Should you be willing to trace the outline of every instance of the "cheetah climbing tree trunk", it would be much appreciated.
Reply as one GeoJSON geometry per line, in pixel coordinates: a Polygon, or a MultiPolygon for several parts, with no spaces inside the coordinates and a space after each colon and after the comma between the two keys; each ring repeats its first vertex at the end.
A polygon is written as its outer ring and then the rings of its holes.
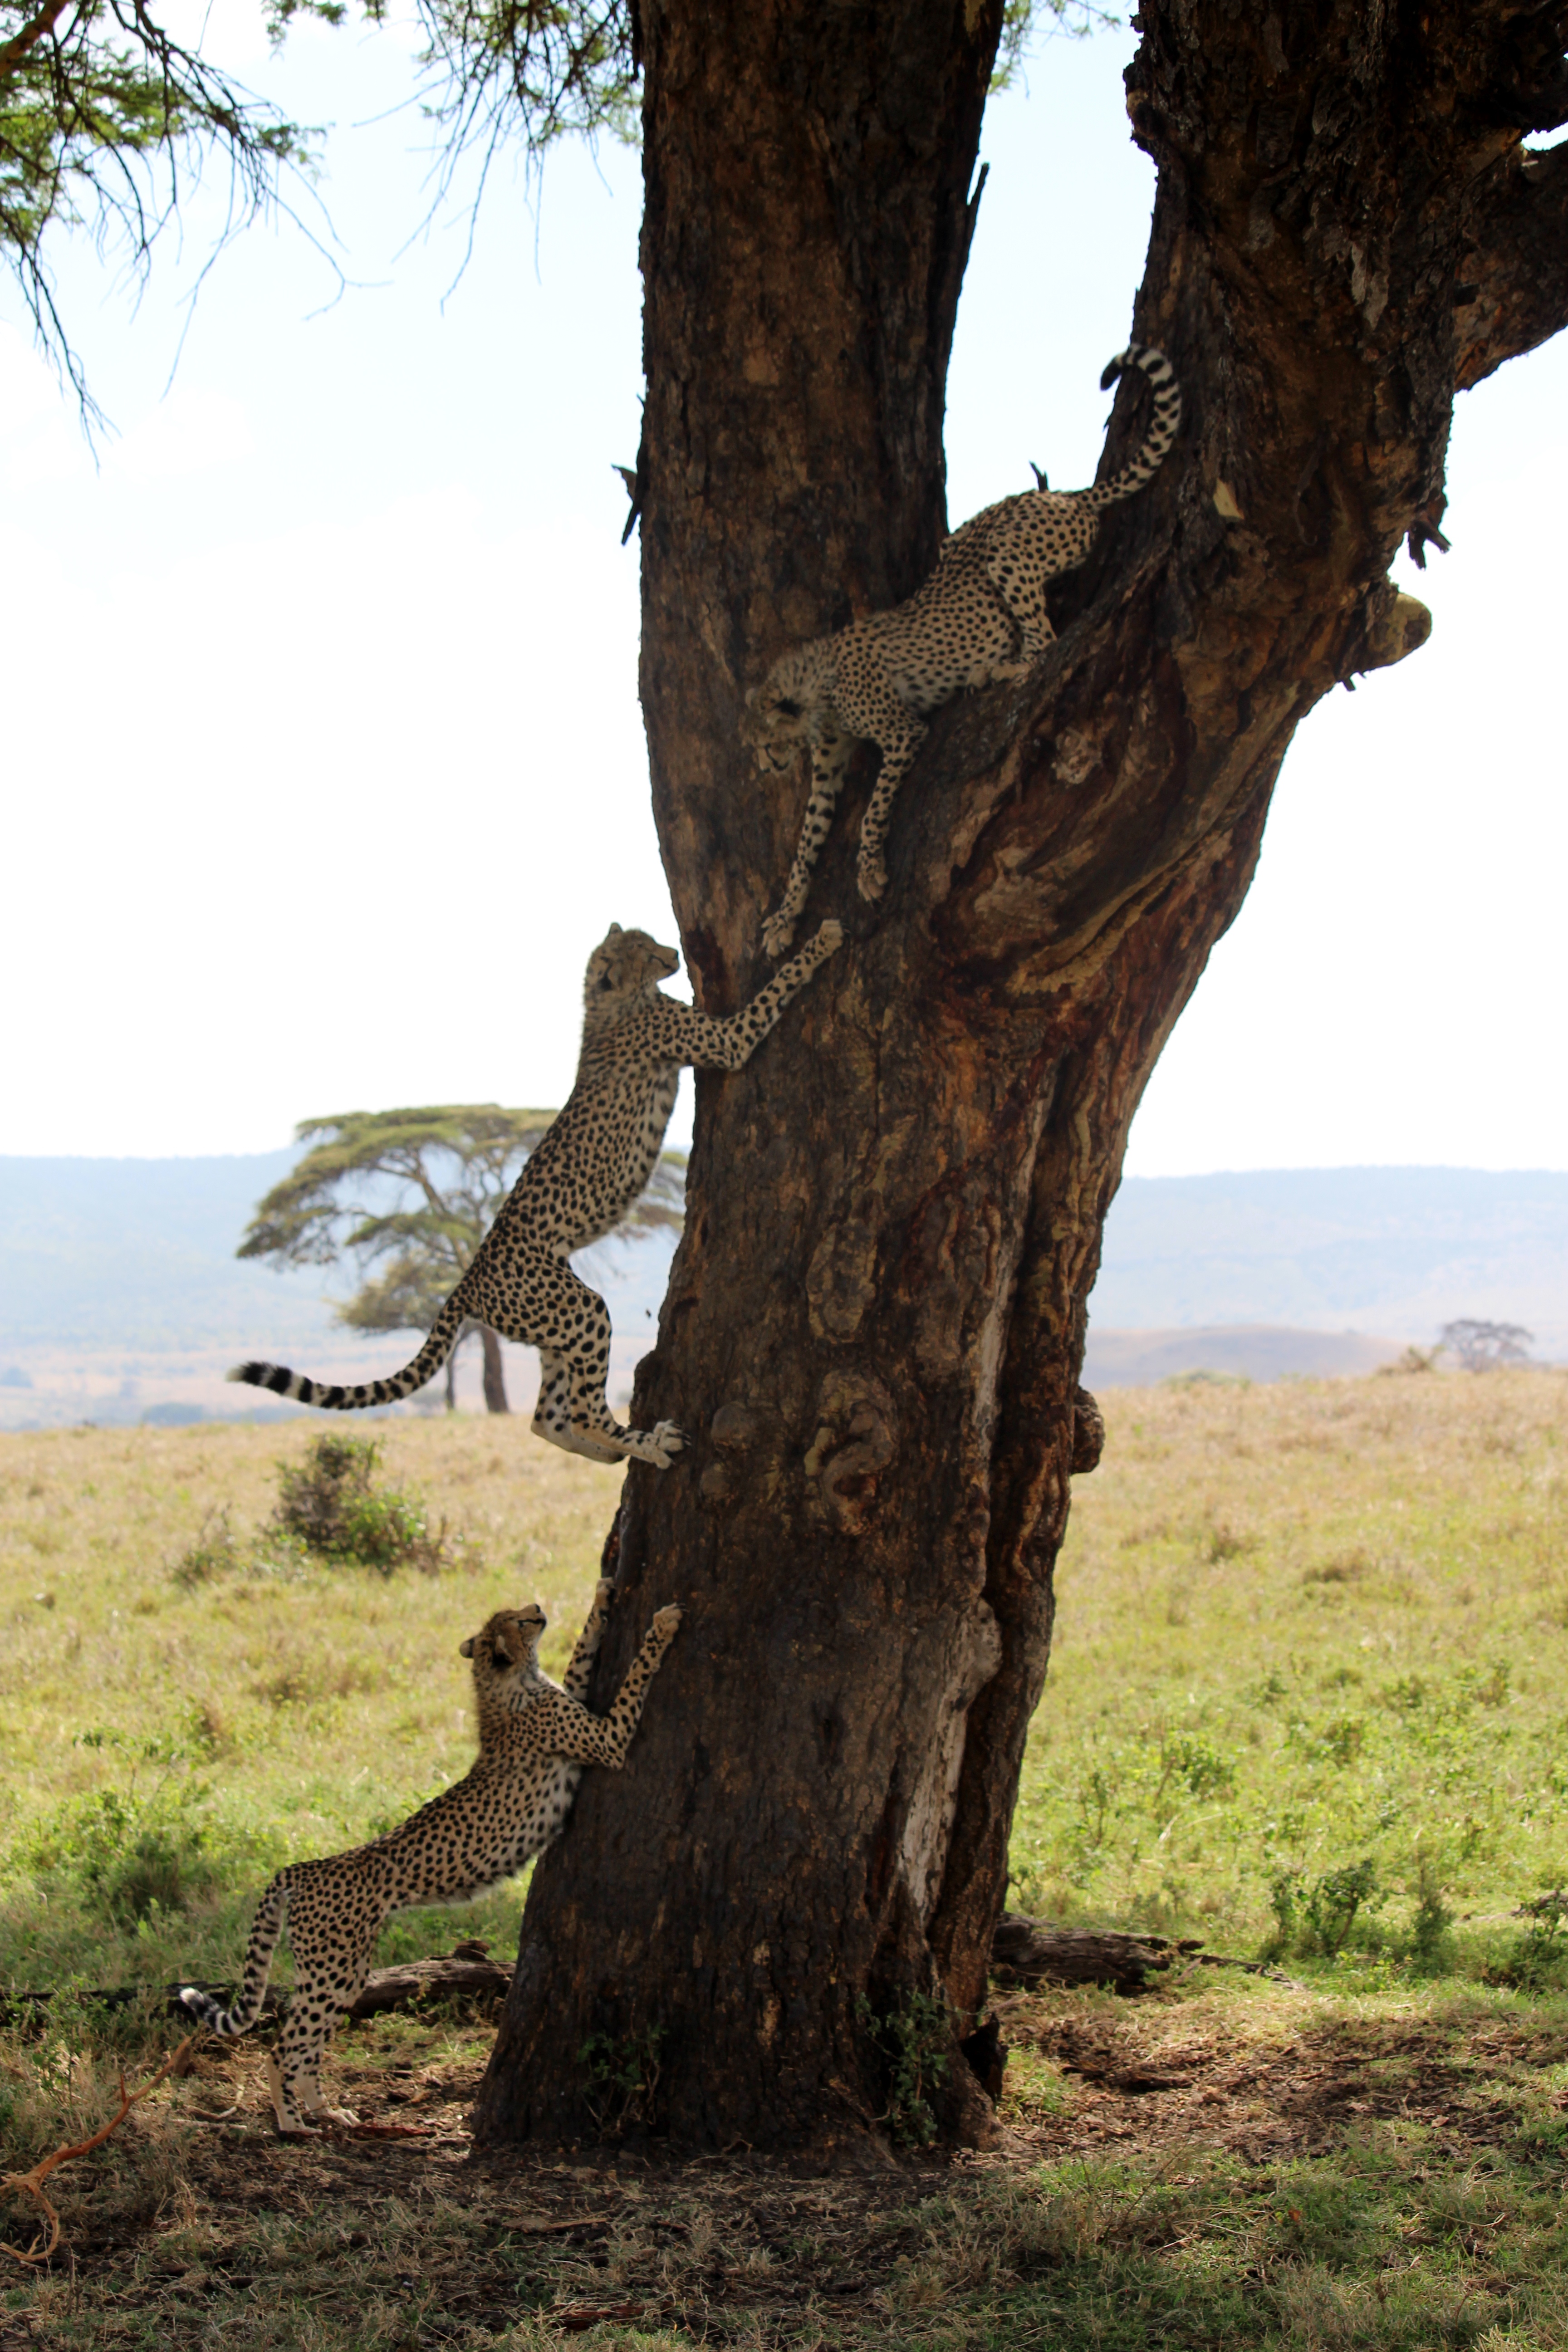
{"type": "MultiPolygon", "coordinates": [[[[1419,645],[1426,615],[1385,577],[1401,537],[1438,533],[1451,396],[1568,317],[1567,150],[1527,162],[1520,135],[1563,119],[1563,8],[1486,0],[1235,7],[1216,0],[1144,0],[1129,111],[1160,173],[1147,270],[1128,326],[1172,354],[1188,400],[1181,440],[1150,493],[1118,511],[1054,605],[1061,642],[1026,684],[971,697],[940,715],[895,813],[883,909],[853,896],[853,845],[869,766],[858,766],[806,918],[843,917],[849,941],[743,1073],[700,1081],[687,1227],[633,1417],[675,1417],[693,1444],[667,1475],[632,1468],[611,1545],[619,1595],[594,1696],[605,1705],[657,1604],[689,1605],[622,1779],[588,1774],[570,1833],[538,1869],[520,1965],[479,2112],[485,2139],[581,2139],[631,2123],[698,2145],[832,2147],[876,2132],[888,2098],[875,2021],[940,1994],[961,2031],[980,2008],[1026,1726],[1042,1691],[1073,1460],[1092,1461],[1095,1415],[1074,1405],[1089,1297],[1130,1122],[1159,1049],[1248,886],[1275,776],[1295,728],[1327,690],[1419,645]],[[623,2053],[636,2093],[606,2101],[579,2054],[595,2032],[623,2053]]],[[[942,524],[942,407],[997,9],[968,0],[870,0],[854,10],[762,0],[644,0],[647,197],[642,683],[660,838],[700,1002],[728,1012],[763,977],[759,929],[786,871],[805,786],[760,783],[737,745],[743,694],[785,646],[909,593],[927,570],[942,524]]],[[[949,2134],[984,2135],[986,2102],[959,2061],[935,2116],[949,2134]]],[[[1131,446],[1141,417],[1124,387],[1105,462],[1131,446]]]]}

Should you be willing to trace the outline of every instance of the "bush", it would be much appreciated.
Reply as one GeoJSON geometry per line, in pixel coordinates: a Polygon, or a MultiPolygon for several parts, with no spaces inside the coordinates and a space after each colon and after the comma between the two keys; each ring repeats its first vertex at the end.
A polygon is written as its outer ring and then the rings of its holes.
{"type": "Polygon", "coordinates": [[[424,1506],[395,1490],[375,1487],[374,1477],[382,1449],[376,1441],[327,1433],[313,1442],[301,1466],[279,1468],[280,1500],[270,1527],[282,1536],[304,1544],[313,1552],[330,1559],[353,1561],[388,1573],[405,1565],[433,1574],[454,1564],[455,1547],[444,1523],[432,1534],[424,1506]]]}
{"type": "Polygon", "coordinates": [[[1384,1900],[1373,1861],[1367,1857],[1357,1864],[1325,1872],[1309,1883],[1300,1873],[1284,1873],[1273,1880],[1269,1895],[1278,1925],[1273,1948],[1281,1954],[1294,1950],[1303,1956],[1332,1957],[1342,1948],[1359,1913],[1377,1908],[1384,1900]]]}

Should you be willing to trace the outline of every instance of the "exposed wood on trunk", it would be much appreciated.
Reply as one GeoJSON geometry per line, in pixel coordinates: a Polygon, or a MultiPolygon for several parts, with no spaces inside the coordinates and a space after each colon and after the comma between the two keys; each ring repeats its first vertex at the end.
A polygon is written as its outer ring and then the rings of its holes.
{"type": "MultiPolygon", "coordinates": [[[[1158,1053],[1250,882],[1274,782],[1295,728],[1325,692],[1420,643],[1418,610],[1385,577],[1400,540],[1441,544],[1443,466],[1453,389],[1561,315],[1475,239],[1525,203],[1561,272],[1555,167],[1524,197],[1517,126],[1552,111],[1565,9],[1436,0],[1421,17],[1345,0],[1259,13],[1209,0],[1147,0],[1128,104],[1161,173],[1147,271],[1131,325],[1171,353],[1188,401],[1182,437],[1152,488],[1109,520],[1089,563],[1053,596],[1061,639],[1026,683],[967,697],[940,714],[894,814],[889,896],[873,910],[853,895],[854,838],[871,761],[861,759],[818,871],[805,920],[840,915],[851,936],[828,972],[742,1074],[700,1079],[685,1234],[632,1418],[675,1417],[694,1444],[668,1475],[631,1469],[615,1540],[621,1601],[598,1671],[612,1689],[653,1606],[678,1597],[689,1612],[623,1777],[587,1776],[570,1834],[536,1872],[520,1967],[478,2113],[482,2138],[573,2137],[590,2128],[579,2053],[590,2033],[658,2053],[654,2126],[689,2144],[826,2147],[863,2137],[880,2107],[866,2017],[941,1990],[963,2033],[980,2011],[1027,1723],[1043,1688],[1071,1467],[1096,1449],[1077,1391],[1090,1287],[1131,1120],[1158,1053]],[[1490,308],[1481,340],[1461,324],[1483,275],[1490,308]]],[[[687,952],[708,1010],[736,1006],[763,976],[759,928],[788,866],[805,784],[747,772],[737,740],[744,694],[785,646],[909,593],[930,565],[942,520],[942,404],[995,9],[894,0],[850,12],[653,0],[641,12],[647,58],[642,683],[660,837],[687,952]]],[[[948,2131],[984,2135],[984,2097],[959,2064],[948,2131]]],[[[1123,387],[1104,464],[1119,463],[1139,437],[1138,394],[1123,387]]]]}

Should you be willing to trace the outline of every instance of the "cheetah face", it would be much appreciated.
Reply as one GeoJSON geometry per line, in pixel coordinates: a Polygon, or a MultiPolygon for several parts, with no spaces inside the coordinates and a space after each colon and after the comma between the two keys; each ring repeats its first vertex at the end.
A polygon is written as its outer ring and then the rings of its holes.
{"type": "Polygon", "coordinates": [[[640,929],[626,930],[613,923],[607,935],[590,959],[584,979],[584,1003],[591,1015],[604,1014],[655,989],[659,982],[672,975],[679,966],[679,950],[659,943],[640,929]]]}
{"type": "Polygon", "coordinates": [[[541,1636],[548,1622],[542,1610],[536,1604],[529,1604],[519,1610],[497,1612],[479,1633],[459,1644],[459,1655],[488,1666],[498,1679],[531,1665],[541,1636]]]}
{"type": "Polygon", "coordinates": [[[749,697],[742,733],[754,750],[759,769],[764,773],[777,772],[791,765],[798,745],[807,734],[810,709],[798,694],[778,688],[771,678],[749,697]]]}

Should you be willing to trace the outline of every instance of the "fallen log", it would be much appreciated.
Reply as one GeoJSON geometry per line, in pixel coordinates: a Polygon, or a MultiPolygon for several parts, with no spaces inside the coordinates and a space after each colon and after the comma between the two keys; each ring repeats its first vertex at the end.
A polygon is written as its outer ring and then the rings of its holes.
{"type": "Polygon", "coordinates": [[[1174,1939],[1153,1935],[1063,1927],[1024,1915],[1006,1913],[999,1923],[993,1940],[991,1982],[997,1987],[1054,1983],[1067,1986],[1096,1984],[1129,1996],[1145,1990],[1156,1977],[1177,1966],[1200,1965],[1233,1968],[1302,1990],[1295,1980],[1264,1963],[1205,1951],[1200,1938],[1174,1939]]]}
{"type": "MultiPolygon", "coordinates": [[[[991,1980],[995,1987],[1100,1984],[1126,1996],[1137,1994],[1174,1966],[1197,1965],[1235,1968],[1300,1990],[1290,1978],[1264,1964],[1205,1951],[1200,1940],[1061,1927],[1024,1915],[1007,1913],[997,1926],[993,1945],[991,1980]]],[[[511,1969],[491,1959],[481,1943],[459,1944],[451,1954],[373,1971],[348,2014],[358,2021],[427,2000],[459,1999],[476,2001],[502,2000],[510,1986],[511,1969]]],[[[79,1999],[110,2010],[124,2010],[142,2000],[159,2005],[163,2015],[185,2017],[177,1985],[132,1986],[88,1990],[79,1999]]],[[[54,1993],[25,1990],[0,2000],[0,2025],[41,2031],[54,1993]]],[[[287,2009],[287,1995],[269,1986],[264,1997],[262,2017],[274,2018],[287,2009]]],[[[237,1985],[207,1982],[198,1988],[226,2003],[236,1996],[237,1985]]]]}
{"type": "MultiPolygon", "coordinates": [[[[482,1946],[468,1944],[458,1946],[451,1955],[411,1962],[372,1972],[349,2012],[351,2019],[363,2019],[428,2000],[502,2000],[510,1983],[511,1970],[489,1958],[482,1946]]],[[[162,2013],[179,2018],[189,2018],[179,1998],[179,1984],[158,1987],[131,1986],[89,1990],[77,1996],[83,2001],[118,2011],[142,2001],[161,2005],[162,2013]]],[[[54,1994],[48,1991],[23,1991],[0,2001],[0,2025],[42,2030],[54,1994]]],[[[263,2000],[263,2017],[274,2017],[287,2009],[287,1994],[268,1986],[263,2000]]],[[[227,2003],[239,1990],[233,1983],[202,1983],[198,1989],[227,2003]]]]}

